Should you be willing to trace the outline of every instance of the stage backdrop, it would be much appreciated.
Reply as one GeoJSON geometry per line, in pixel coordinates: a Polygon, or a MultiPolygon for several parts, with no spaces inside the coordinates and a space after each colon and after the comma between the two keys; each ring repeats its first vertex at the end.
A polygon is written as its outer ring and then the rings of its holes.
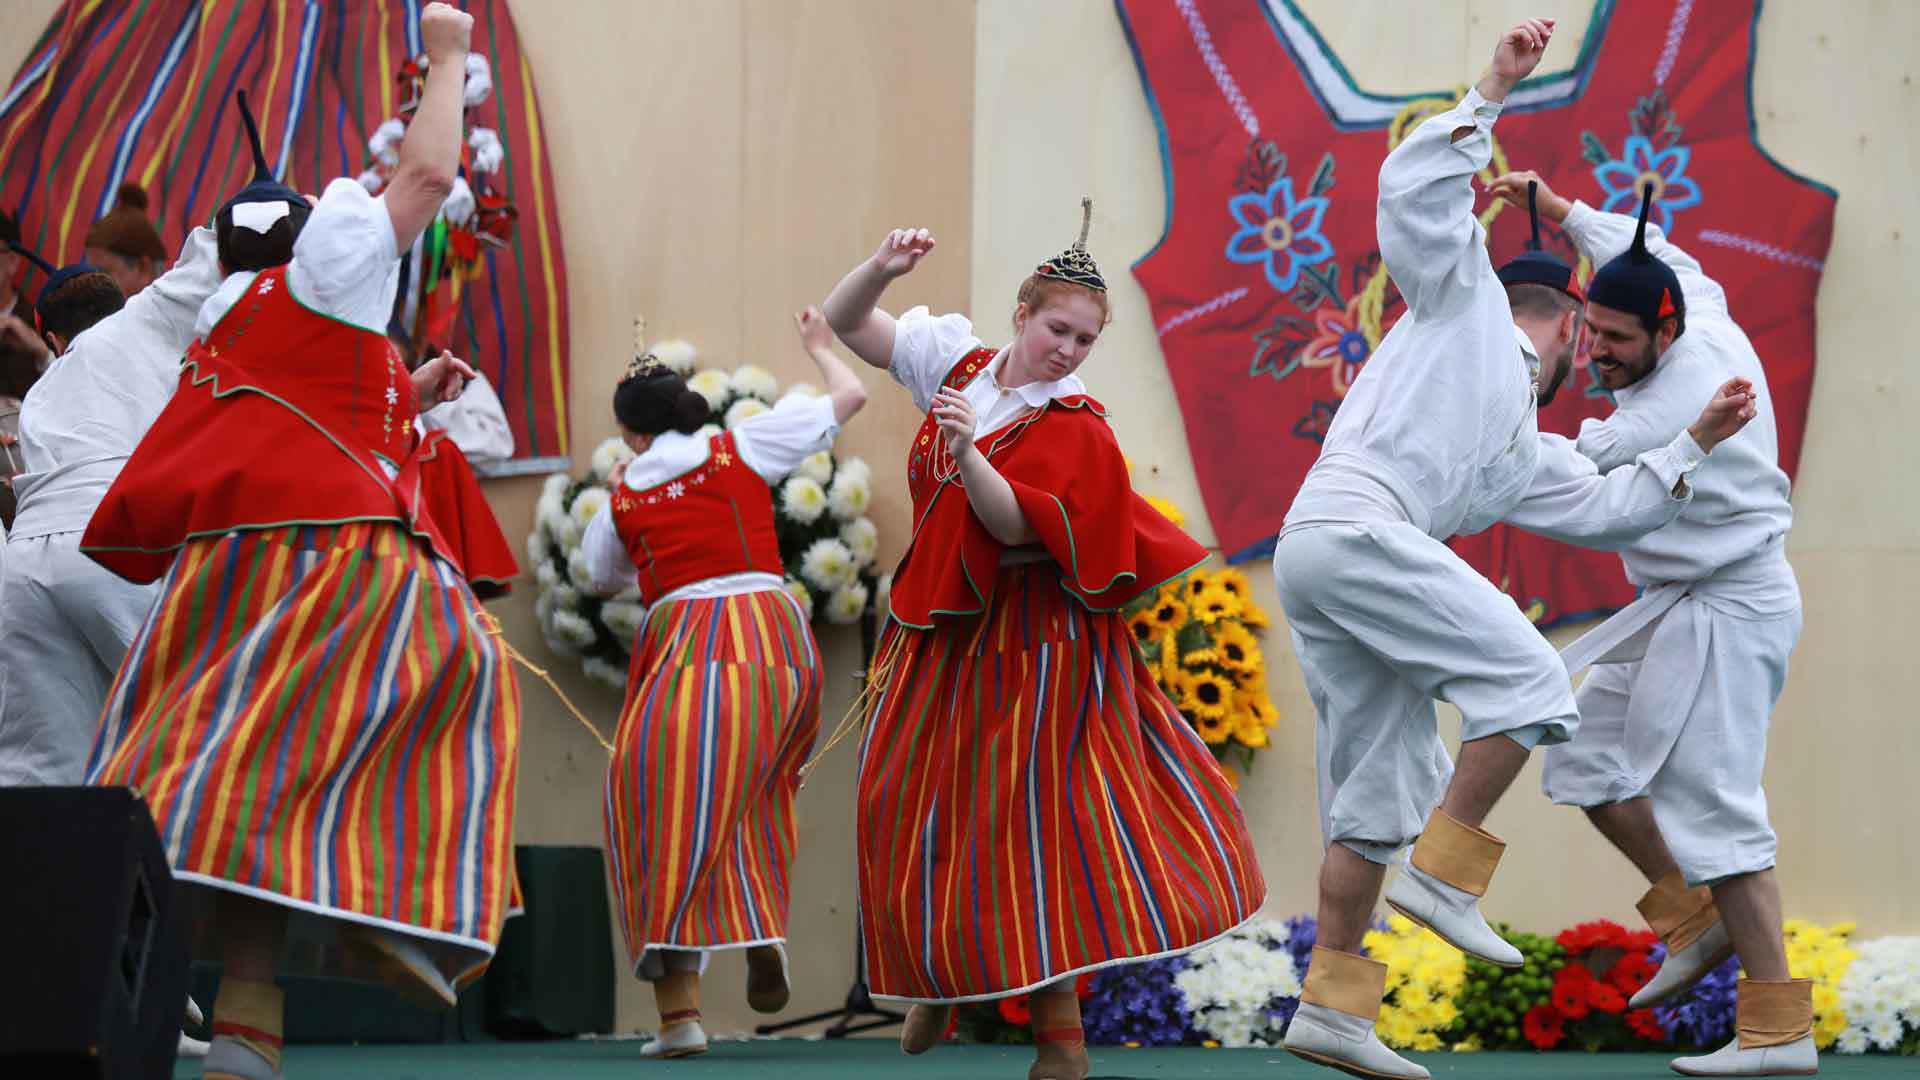
{"type": "MultiPolygon", "coordinates": [[[[1119,0],[1118,6],[1159,132],[1167,196],[1164,234],[1133,269],[1144,290],[1183,415],[1199,486],[1220,545],[1233,561],[1265,556],[1350,384],[1405,306],[1382,264],[1374,231],[1378,170],[1385,155],[1413,125],[1456,101],[1464,86],[1404,97],[1366,93],[1292,0],[1119,0]]],[[[1641,186],[1654,184],[1653,221],[1706,262],[1764,361],[1778,418],[1782,463],[1791,476],[1797,468],[1815,363],[1815,298],[1832,232],[1835,193],[1771,160],[1754,138],[1750,87],[1758,1],[1697,4],[1692,0],[1602,1],[1583,36],[1556,37],[1557,70],[1517,88],[1497,128],[1492,164],[1478,182],[1510,169],[1536,169],[1559,192],[1604,210],[1633,213],[1641,186]]],[[[1632,599],[1616,555],[1579,550],[1500,526],[1454,545],[1544,626],[1589,616],[1632,599]]],[[[1580,354],[1568,385],[1541,417],[1541,429],[1574,435],[1581,419],[1612,411],[1580,354]]],[[[1524,250],[1528,216],[1481,200],[1495,265],[1524,250]]],[[[1548,225],[1546,244],[1571,262],[1579,259],[1568,237],[1548,225]]]]}
{"type": "MultiPolygon", "coordinates": [[[[357,177],[371,164],[368,137],[396,113],[413,88],[401,69],[421,51],[418,23],[422,0],[350,0],[259,3],[248,0],[67,0],[52,17],[0,100],[0,205],[19,216],[25,242],[59,264],[79,259],[87,226],[112,208],[121,183],[145,187],[164,240],[174,249],[253,173],[233,92],[244,88],[258,116],[269,160],[284,183],[315,194],[335,177],[357,177]]],[[[567,290],[559,220],[532,75],[504,0],[473,0],[475,48],[491,65],[492,93],[468,114],[469,125],[497,131],[502,155],[485,181],[518,211],[515,234],[504,247],[481,246],[477,276],[441,291],[453,303],[450,333],[432,337],[474,363],[496,387],[514,432],[517,458],[505,471],[532,471],[567,462],[567,290]]],[[[440,227],[415,252],[414,266],[434,264],[448,236],[440,227]]]]}

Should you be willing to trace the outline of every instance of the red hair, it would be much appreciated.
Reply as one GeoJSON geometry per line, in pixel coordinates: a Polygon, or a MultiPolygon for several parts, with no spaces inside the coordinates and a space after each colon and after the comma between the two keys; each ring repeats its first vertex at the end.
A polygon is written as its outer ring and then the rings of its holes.
{"type": "Polygon", "coordinates": [[[1021,285],[1017,294],[1017,301],[1027,306],[1029,312],[1037,312],[1066,296],[1074,294],[1084,295],[1097,305],[1102,313],[1102,327],[1110,322],[1112,314],[1107,294],[1084,285],[1035,274],[1029,276],[1021,285]]]}

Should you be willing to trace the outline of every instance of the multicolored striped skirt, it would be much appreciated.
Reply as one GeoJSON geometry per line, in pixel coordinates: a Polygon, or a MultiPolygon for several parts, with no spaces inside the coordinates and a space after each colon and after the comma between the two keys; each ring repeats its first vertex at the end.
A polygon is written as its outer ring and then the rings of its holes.
{"type": "Polygon", "coordinates": [[[794,805],[801,767],[819,729],[820,657],[806,620],[783,590],[765,590],[718,598],[671,600],[652,609],[633,650],[626,698],[607,783],[605,820],[613,881],[630,964],[638,972],[649,947],[710,950],[785,941],[791,868],[798,836],[794,805]]]}
{"type": "Polygon", "coordinates": [[[856,806],[860,912],[869,984],[874,995],[923,1003],[980,1000],[1019,994],[1097,967],[1189,951],[1235,928],[1258,910],[1266,890],[1237,799],[1209,751],[1156,684],[1120,614],[1091,612],[1062,589],[1057,565],[1039,563],[1001,568],[988,611],[923,631],[892,624],[881,640],[861,753],[856,806]]]}
{"type": "Polygon", "coordinates": [[[109,698],[87,773],[90,784],[133,786],[147,799],[179,880],[272,901],[302,913],[378,927],[416,938],[450,979],[469,977],[485,965],[516,898],[511,841],[519,723],[517,685],[501,648],[479,625],[479,606],[464,579],[417,540],[390,523],[248,531],[188,543],[161,584],[160,599],[132,645],[109,698]]]}

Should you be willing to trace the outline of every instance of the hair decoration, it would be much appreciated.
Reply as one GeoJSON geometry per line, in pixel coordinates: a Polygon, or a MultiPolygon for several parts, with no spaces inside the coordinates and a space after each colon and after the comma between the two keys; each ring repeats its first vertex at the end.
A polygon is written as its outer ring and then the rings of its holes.
{"type": "Polygon", "coordinates": [[[1091,222],[1091,197],[1082,197],[1083,218],[1078,238],[1071,247],[1036,268],[1035,275],[1042,277],[1072,283],[1103,293],[1107,290],[1107,285],[1096,263],[1086,248],[1091,222]]]}

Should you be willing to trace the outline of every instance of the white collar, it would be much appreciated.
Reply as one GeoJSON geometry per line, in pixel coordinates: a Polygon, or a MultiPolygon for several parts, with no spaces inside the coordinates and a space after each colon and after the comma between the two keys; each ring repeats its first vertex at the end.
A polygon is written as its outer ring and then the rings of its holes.
{"type": "Polygon", "coordinates": [[[1050,401],[1062,397],[1087,394],[1087,389],[1076,374],[1070,374],[1060,380],[1031,382],[1015,387],[1004,387],[996,376],[1010,356],[1011,345],[1002,347],[982,373],[994,388],[1015,394],[1030,407],[1038,408],[1050,401]]]}
{"type": "Polygon", "coordinates": [[[631,460],[625,470],[624,481],[626,486],[636,491],[643,491],[660,485],[697,467],[708,459],[709,437],[700,433],[686,434],[669,430],[657,435],[647,449],[631,460]]]}

